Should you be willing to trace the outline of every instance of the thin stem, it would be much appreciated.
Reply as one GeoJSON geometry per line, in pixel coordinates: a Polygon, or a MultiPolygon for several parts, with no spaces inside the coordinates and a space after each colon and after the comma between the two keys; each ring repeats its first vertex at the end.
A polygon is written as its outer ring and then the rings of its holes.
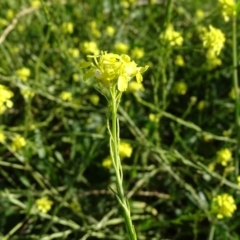
{"type": "Polygon", "coordinates": [[[234,15],[232,24],[233,38],[232,37],[233,45],[233,80],[236,98],[235,107],[236,108],[235,112],[235,116],[237,131],[237,149],[235,159],[235,170],[236,178],[239,174],[239,167],[240,139],[240,107],[239,90],[238,81],[237,62],[237,35],[236,18],[234,15]]]}
{"type": "Polygon", "coordinates": [[[215,228],[215,224],[213,223],[212,222],[210,231],[209,235],[208,240],[213,240],[214,238],[215,228]]]}
{"type": "Polygon", "coordinates": [[[113,87],[112,94],[112,109],[111,107],[112,115],[112,122],[111,137],[110,135],[111,141],[111,151],[113,163],[115,170],[116,180],[117,194],[117,198],[123,211],[123,215],[129,237],[130,240],[137,240],[137,238],[131,218],[130,211],[126,197],[125,197],[122,183],[123,183],[122,169],[119,154],[119,141],[118,132],[119,132],[117,120],[117,111],[119,99],[117,99],[116,89],[114,88],[113,87]]]}

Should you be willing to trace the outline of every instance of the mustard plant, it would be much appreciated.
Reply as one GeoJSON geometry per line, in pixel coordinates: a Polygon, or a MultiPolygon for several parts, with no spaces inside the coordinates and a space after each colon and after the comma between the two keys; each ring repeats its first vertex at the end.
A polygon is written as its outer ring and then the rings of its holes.
{"type": "Polygon", "coordinates": [[[90,56],[93,60],[93,62],[83,62],[80,67],[84,68],[89,66],[89,70],[84,74],[84,80],[94,77],[98,84],[99,89],[108,101],[111,121],[111,127],[108,120],[108,128],[110,139],[109,138],[111,160],[115,172],[116,182],[116,191],[112,190],[115,194],[118,202],[123,213],[129,239],[134,240],[138,239],[132,222],[129,204],[124,192],[123,185],[123,174],[120,156],[124,153],[124,157],[131,155],[132,148],[126,142],[124,146],[120,142],[120,133],[119,124],[117,116],[117,113],[121,98],[123,92],[127,90],[129,81],[135,77],[138,83],[142,82],[142,73],[148,69],[148,66],[142,67],[137,67],[137,65],[129,56],[124,54],[120,55],[106,52],[101,52],[101,54],[97,56],[90,56]],[[127,153],[126,150],[126,145],[127,147],[127,153]]]}

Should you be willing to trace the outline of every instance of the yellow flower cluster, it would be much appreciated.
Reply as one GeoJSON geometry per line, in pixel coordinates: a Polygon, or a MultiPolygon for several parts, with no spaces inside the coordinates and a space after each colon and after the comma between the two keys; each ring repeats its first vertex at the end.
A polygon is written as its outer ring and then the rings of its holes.
{"type": "Polygon", "coordinates": [[[133,149],[131,145],[129,143],[122,141],[121,143],[120,141],[119,150],[119,155],[121,159],[122,157],[122,159],[126,157],[128,158],[131,157],[133,149]]]}
{"type": "Polygon", "coordinates": [[[81,46],[82,49],[84,53],[97,54],[95,55],[99,54],[99,50],[97,45],[96,42],[91,41],[89,42],[90,41],[85,41],[81,46]]]}
{"type": "Polygon", "coordinates": [[[234,0],[219,0],[219,3],[222,13],[223,16],[225,21],[229,21],[229,17],[237,15],[236,14],[236,4],[234,0]]]}
{"type": "Polygon", "coordinates": [[[185,65],[184,59],[182,55],[177,55],[175,59],[175,63],[174,61],[175,65],[182,67],[185,65]]]}
{"type": "Polygon", "coordinates": [[[179,95],[185,95],[188,89],[188,87],[186,83],[184,82],[179,82],[175,84],[175,92],[179,95]]]}
{"type": "Polygon", "coordinates": [[[106,30],[106,34],[111,37],[112,36],[115,34],[115,28],[111,26],[107,26],[105,32],[106,30]]]}
{"type": "Polygon", "coordinates": [[[47,197],[44,197],[37,199],[36,202],[35,201],[38,210],[44,213],[47,213],[51,208],[53,204],[53,201],[49,200],[47,197]]]}
{"type": "Polygon", "coordinates": [[[94,21],[92,21],[88,24],[89,28],[90,31],[94,37],[99,38],[101,37],[101,33],[98,28],[97,25],[98,24],[94,21]]]}
{"type": "Polygon", "coordinates": [[[131,57],[135,59],[140,59],[144,57],[145,53],[143,48],[135,47],[131,50],[131,57]]]}
{"type": "Polygon", "coordinates": [[[16,135],[13,139],[11,145],[12,150],[15,151],[16,151],[22,148],[26,145],[26,141],[25,138],[19,135],[16,135]]]}
{"type": "Polygon", "coordinates": [[[120,42],[118,43],[117,43],[114,45],[114,49],[116,52],[120,54],[124,54],[128,52],[129,48],[129,46],[127,44],[120,42]]]}
{"type": "Polygon", "coordinates": [[[137,67],[137,65],[129,56],[124,54],[120,55],[114,54],[112,53],[102,52],[100,56],[93,56],[94,59],[94,63],[90,62],[85,62],[80,65],[81,68],[90,67],[90,69],[86,72],[84,76],[84,80],[85,80],[94,76],[97,80],[101,82],[105,87],[109,89],[113,87],[117,84],[118,88],[120,92],[126,91],[128,86],[129,81],[133,78],[136,77],[137,82],[142,82],[142,73],[148,69],[148,66],[142,67],[137,67]]]}
{"type": "Polygon", "coordinates": [[[72,101],[72,94],[70,92],[64,91],[62,92],[61,92],[59,97],[64,101],[72,101]]]}
{"type": "Polygon", "coordinates": [[[109,156],[105,158],[102,163],[102,166],[106,168],[110,169],[112,165],[112,161],[111,156],[109,156]]]}
{"type": "Polygon", "coordinates": [[[217,162],[219,162],[222,166],[226,166],[229,161],[231,161],[232,157],[232,153],[231,152],[228,148],[226,148],[219,150],[217,153],[217,162]]]}
{"type": "Polygon", "coordinates": [[[16,71],[17,76],[23,81],[26,82],[30,76],[31,72],[30,69],[24,67],[19,69],[16,71]]]}
{"type": "Polygon", "coordinates": [[[175,31],[172,24],[169,24],[166,29],[165,32],[160,35],[160,38],[164,41],[168,43],[172,46],[181,46],[183,43],[183,37],[182,37],[180,32],[175,31]]]}
{"type": "Polygon", "coordinates": [[[13,103],[10,99],[14,96],[13,92],[9,90],[6,86],[0,84],[0,114],[3,114],[6,110],[7,108],[11,108],[13,107],[13,103]]]}
{"type": "Polygon", "coordinates": [[[226,40],[225,37],[224,33],[219,29],[215,28],[214,27],[210,25],[209,27],[209,31],[208,31],[205,29],[203,29],[203,33],[201,37],[202,37],[203,42],[203,46],[207,49],[207,58],[213,58],[219,55],[221,51],[224,46],[225,40],[226,40]]]}
{"type": "Polygon", "coordinates": [[[23,89],[22,88],[21,93],[26,100],[28,99],[32,99],[30,98],[34,97],[35,94],[34,91],[33,91],[30,89],[23,89]]]}
{"type": "Polygon", "coordinates": [[[73,23],[71,22],[66,22],[62,23],[62,26],[61,26],[63,33],[68,34],[68,33],[71,34],[73,33],[74,27],[73,23]]]}
{"type": "Polygon", "coordinates": [[[230,195],[226,193],[219,195],[213,198],[212,206],[212,210],[214,214],[216,214],[218,219],[221,219],[225,217],[231,217],[234,212],[236,211],[237,207],[235,203],[234,198],[230,195]]]}

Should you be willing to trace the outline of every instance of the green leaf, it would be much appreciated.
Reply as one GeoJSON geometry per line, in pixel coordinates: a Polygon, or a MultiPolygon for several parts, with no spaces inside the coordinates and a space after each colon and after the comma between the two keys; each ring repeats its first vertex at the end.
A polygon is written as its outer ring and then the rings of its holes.
{"type": "Polygon", "coordinates": [[[85,81],[90,78],[94,76],[94,72],[95,70],[91,68],[92,69],[90,69],[84,74],[83,79],[85,81]]]}
{"type": "Polygon", "coordinates": [[[82,63],[81,62],[79,66],[80,68],[84,68],[88,67],[93,66],[93,63],[91,62],[83,62],[82,63]]]}

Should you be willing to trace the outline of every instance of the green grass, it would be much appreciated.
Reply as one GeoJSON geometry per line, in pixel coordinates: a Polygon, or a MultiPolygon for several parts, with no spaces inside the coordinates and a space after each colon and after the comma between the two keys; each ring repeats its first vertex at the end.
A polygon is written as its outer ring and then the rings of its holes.
{"type": "MultiPolygon", "coordinates": [[[[240,214],[237,209],[231,217],[216,221],[216,215],[211,211],[212,201],[215,196],[226,193],[232,196],[238,206],[240,189],[237,184],[239,152],[238,99],[230,97],[229,93],[237,89],[238,76],[233,67],[239,60],[239,43],[234,51],[232,20],[225,22],[217,1],[159,1],[155,4],[151,4],[147,1],[139,1],[128,8],[121,5],[121,1],[106,0],[102,1],[79,1],[41,0],[39,7],[31,7],[31,1],[1,0],[0,8],[0,84],[5,86],[15,94],[12,98],[13,106],[0,115],[0,133],[4,132],[5,140],[0,143],[0,239],[18,240],[37,239],[45,240],[54,239],[111,239],[127,240],[125,225],[116,199],[109,187],[114,187],[115,177],[113,169],[104,167],[101,162],[110,155],[107,122],[109,107],[107,101],[97,90],[94,79],[82,81],[86,70],[79,67],[82,62],[89,60],[85,42],[91,41],[96,43],[100,51],[118,53],[114,45],[120,42],[127,44],[129,48],[127,52],[130,56],[135,47],[144,49],[144,57],[133,60],[140,66],[151,66],[143,75],[144,91],[124,92],[121,101],[118,113],[120,128],[120,138],[131,145],[133,150],[131,157],[122,159],[124,178],[124,188],[130,204],[133,223],[139,240],[187,239],[200,240],[240,240],[240,214]],[[209,24],[219,29],[225,34],[226,41],[220,55],[221,65],[210,68],[199,29],[203,27],[209,29],[209,24]],[[183,39],[182,45],[169,46],[160,36],[165,32],[170,22],[174,27],[175,31],[180,32],[183,39]],[[233,155],[225,167],[217,160],[217,152],[227,147],[233,155]],[[37,209],[36,200],[46,196],[52,202],[51,209],[45,213],[37,209]],[[13,141],[17,133],[26,140],[26,145],[14,150],[13,141]],[[16,71],[24,67],[29,69],[31,73],[25,82],[20,79],[16,71]],[[184,58],[185,66],[179,66],[174,63],[178,54],[184,58]],[[196,10],[202,10],[206,16],[199,20],[196,16],[196,10]],[[116,31],[112,36],[108,35],[106,28],[111,25],[116,31]],[[24,98],[23,91],[27,89],[34,94],[29,98],[24,98]],[[72,93],[67,98],[62,97],[64,92],[72,93]],[[215,162],[215,167],[213,171],[208,166],[215,162]],[[151,121],[149,114],[154,114],[151,121]]],[[[240,37],[239,18],[236,17],[236,40],[240,37]]],[[[3,95],[0,88],[0,106],[3,95]]]]}

